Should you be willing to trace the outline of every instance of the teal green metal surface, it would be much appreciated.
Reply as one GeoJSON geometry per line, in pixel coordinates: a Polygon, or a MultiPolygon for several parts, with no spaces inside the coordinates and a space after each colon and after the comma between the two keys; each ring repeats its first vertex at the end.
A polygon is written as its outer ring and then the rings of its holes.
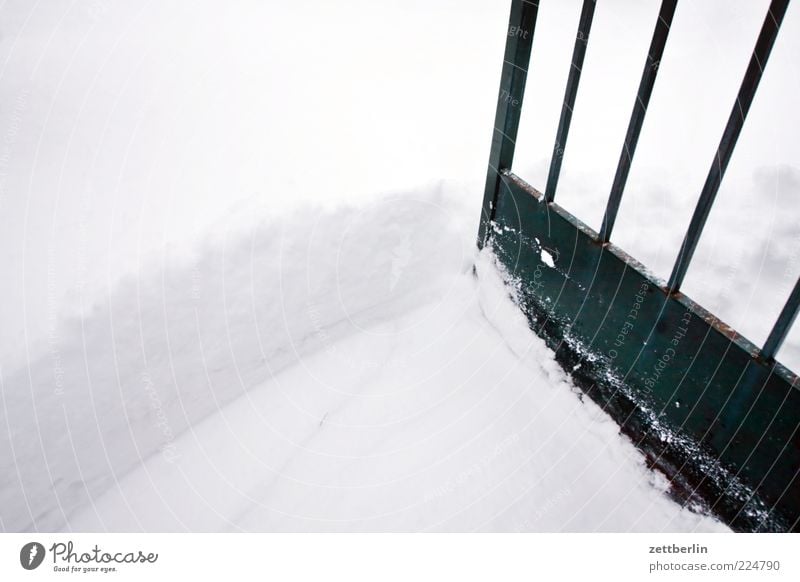
{"type": "Polygon", "coordinates": [[[478,236],[478,246],[482,247],[489,235],[487,226],[493,217],[500,186],[500,170],[512,167],[515,145],[521,110],[538,9],[538,3],[521,0],[514,0],[512,4],[501,76],[501,81],[492,140],[492,144],[478,236]]]}
{"type": "MultiPolygon", "coordinates": [[[[800,379],[773,358],[800,305],[800,282],[789,299],[763,352],[679,291],[651,277],[639,263],[511,172],[517,128],[522,104],[538,3],[513,0],[478,242],[479,247],[490,245],[506,272],[515,295],[533,330],[545,339],[575,383],[604,408],[646,455],[649,463],[670,477],[673,495],[686,503],[701,503],[739,531],[797,531],[800,526],[800,379]]],[[[788,0],[773,0],[754,53],[761,68],[748,67],[742,87],[756,86],[769,52],[764,40],[774,41],[788,0]]],[[[661,12],[673,13],[674,0],[663,0],[661,12]]],[[[657,25],[654,40],[663,49],[659,35],[667,36],[657,25]]],[[[744,122],[745,112],[731,123],[739,130],[744,122]]]]}
{"type": "Polygon", "coordinates": [[[618,247],[596,243],[597,234],[511,174],[505,174],[492,227],[491,245],[515,286],[518,299],[533,328],[555,350],[557,359],[579,384],[619,422],[623,430],[645,450],[652,464],[665,472],[676,484],[676,494],[701,499],[733,527],[744,530],[788,530],[796,527],[800,509],[800,392],[797,377],[778,363],[759,360],[757,348],[682,294],[671,294],[618,247]]]}

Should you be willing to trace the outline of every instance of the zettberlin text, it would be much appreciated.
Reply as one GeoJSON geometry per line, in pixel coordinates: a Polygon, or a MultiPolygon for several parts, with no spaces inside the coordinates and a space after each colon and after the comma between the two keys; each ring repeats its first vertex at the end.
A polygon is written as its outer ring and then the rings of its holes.
{"type": "Polygon", "coordinates": [[[708,547],[697,544],[693,544],[690,546],[680,546],[673,544],[672,545],[654,546],[649,546],[649,554],[708,554],[708,547]]]}

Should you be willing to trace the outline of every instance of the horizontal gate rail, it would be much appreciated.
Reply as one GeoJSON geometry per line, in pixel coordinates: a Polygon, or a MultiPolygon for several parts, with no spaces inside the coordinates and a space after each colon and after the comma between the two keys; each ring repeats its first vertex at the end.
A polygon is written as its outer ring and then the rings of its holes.
{"type": "Polygon", "coordinates": [[[597,245],[597,233],[509,171],[503,175],[504,191],[499,201],[492,238],[492,249],[513,280],[516,296],[533,329],[555,352],[556,358],[577,384],[620,424],[623,431],[644,451],[650,463],[666,473],[683,501],[699,496],[736,530],[792,530],[800,517],[800,379],[781,364],[758,358],[759,349],[684,294],[670,294],[662,283],[650,277],[645,268],[613,244],[597,245]]]}
{"type": "Polygon", "coordinates": [[[661,469],[670,479],[673,494],[686,504],[700,499],[736,530],[800,531],[800,378],[774,359],[800,310],[800,280],[796,283],[762,350],[682,293],[678,292],[740,133],[788,5],[788,0],[772,1],[668,284],[653,278],[642,265],[609,241],[678,1],[662,1],[600,232],[596,232],[553,201],[581,73],[596,2],[584,1],[545,193],[539,192],[511,171],[538,5],[526,0],[513,0],[477,246],[489,245],[507,273],[518,301],[532,328],[555,352],[556,359],[582,390],[605,409],[645,454],[650,465],[661,469]]]}

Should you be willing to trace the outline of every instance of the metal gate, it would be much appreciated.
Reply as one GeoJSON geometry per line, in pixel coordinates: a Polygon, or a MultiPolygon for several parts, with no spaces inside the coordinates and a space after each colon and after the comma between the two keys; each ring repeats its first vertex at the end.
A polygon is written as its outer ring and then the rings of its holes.
{"type": "Polygon", "coordinates": [[[774,359],[800,308],[800,279],[795,286],[763,347],[758,348],[681,292],[683,282],[786,12],[790,0],[772,0],[668,282],[656,281],[641,264],[610,242],[614,224],[678,0],[662,1],[600,231],[593,230],[554,202],[563,157],[595,7],[595,0],[584,0],[546,187],[543,194],[511,172],[539,1],[512,0],[512,4],[477,246],[490,245],[517,285],[519,302],[533,329],[545,339],[576,383],[618,421],[622,429],[646,454],[649,464],[665,472],[673,484],[673,493],[685,501],[699,498],[735,529],[751,531],[797,531],[800,523],[800,385],[797,376],[774,359]],[[553,269],[551,254],[559,254],[558,267],[553,269]]]}

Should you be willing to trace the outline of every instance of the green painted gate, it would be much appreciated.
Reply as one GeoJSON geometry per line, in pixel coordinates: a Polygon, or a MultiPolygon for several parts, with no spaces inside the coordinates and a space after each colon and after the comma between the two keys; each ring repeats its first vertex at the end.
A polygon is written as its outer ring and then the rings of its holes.
{"type": "Polygon", "coordinates": [[[595,0],[584,1],[545,193],[539,192],[511,171],[539,2],[513,0],[478,240],[479,247],[490,245],[514,282],[520,304],[534,330],[547,341],[575,382],[617,420],[623,430],[645,453],[650,464],[666,473],[673,485],[673,494],[688,502],[700,499],[734,529],[748,531],[796,531],[800,526],[800,385],[797,376],[774,359],[800,308],[800,280],[794,288],[766,343],[760,349],[679,291],[790,1],[772,1],[669,281],[664,283],[649,276],[643,266],[609,241],[677,2],[668,0],[662,2],[601,229],[597,233],[554,202],[559,174],[594,11],[595,0]]]}

